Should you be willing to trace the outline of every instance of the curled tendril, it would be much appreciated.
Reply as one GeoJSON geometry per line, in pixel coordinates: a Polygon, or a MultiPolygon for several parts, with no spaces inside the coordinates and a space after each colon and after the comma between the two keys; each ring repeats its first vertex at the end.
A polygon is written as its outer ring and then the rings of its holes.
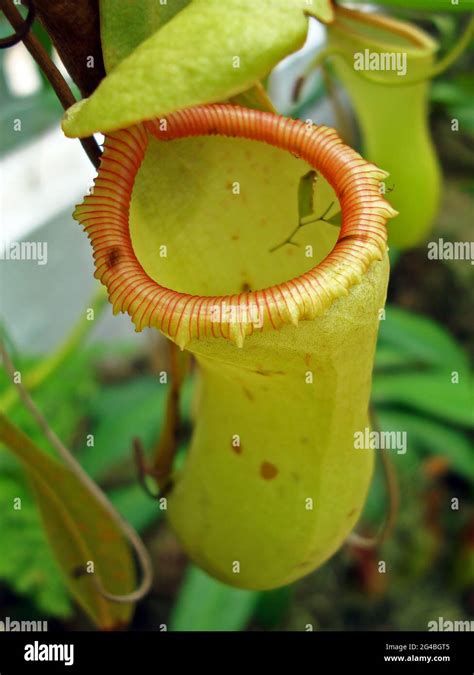
{"type": "MultiPolygon", "coordinates": [[[[16,370],[7,350],[0,339],[0,354],[6,371],[17,387],[23,403],[48,441],[76,477],[106,511],[134,550],[142,573],[142,578],[138,588],[129,594],[119,595],[111,593],[105,589],[99,579],[93,577],[92,580],[98,593],[103,597],[113,602],[120,603],[130,603],[140,601],[150,590],[153,578],[153,571],[150,556],[141,539],[135,530],[115,509],[105,494],[84,470],[71,453],[51,428],[26,389],[21,382],[16,382],[14,377],[16,370]]],[[[72,570],[72,576],[77,578],[83,575],[85,569],[81,567],[72,570]]]]}
{"type": "Polygon", "coordinates": [[[24,0],[25,4],[28,8],[28,12],[21,26],[15,29],[15,34],[0,39],[0,49],[5,49],[14,46],[22,41],[30,30],[36,17],[36,10],[32,0],[24,0]]]}

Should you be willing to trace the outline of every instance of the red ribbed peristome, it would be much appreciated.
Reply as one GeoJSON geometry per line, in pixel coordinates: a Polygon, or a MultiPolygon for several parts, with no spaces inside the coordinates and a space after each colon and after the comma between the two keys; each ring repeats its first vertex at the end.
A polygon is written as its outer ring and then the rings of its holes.
{"type": "Polygon", "coordinates": [[[96,270],[95,275],[107,287],[114,312],[129,312],[138,332],[147,326],[155,326],[183,347],[193,338],[216,337],[230,338],[241,346],[245,336],[257,330],[277,329],[284,323],[313,318],[325,311],[336,298],[347,293],[349,288],[360,280],[373,261],[383,259],[387,241],[386,220],[397,214],[380,194],[379,184],[388,174],[366,161],[356,152],[344,144],[333,129],[233,105],[220,104],[191,108],[108,135],[93,191],[76,210],[74,216],[84,227],[93,245],[96,270]],[[341,204],[342,224],[336,245],[324,260],[303,275],[262,290],[224,296],[202,296],[180,293],[162,286],[148,276],[134,253],[129,233],[129,208],[135,177],[147,149],[149,134],[166,141],[190,136],[217,135],[245,138],[267,143],[298,155],[324,176],[333,187],[341,204]],[[251,323],[233,323],[215,320],[216,305],[224,313],[229,306],[246,306],[247,316],[263,317],[263,325],[258,329],[251,323]],[[215,316],[211,322],[211,308],[215,316]]]}

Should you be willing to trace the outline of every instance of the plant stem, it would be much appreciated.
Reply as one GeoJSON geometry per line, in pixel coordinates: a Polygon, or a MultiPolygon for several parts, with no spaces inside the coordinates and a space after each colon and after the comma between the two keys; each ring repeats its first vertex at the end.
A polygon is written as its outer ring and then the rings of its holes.
{"type": "Polygon", "coordinates": [[[153,575],[151,560],[149,554],[137,532],[115,509],[105,494],[89,476],[51,428],[26,389],[21,382],[15,383],[15,374],[16,370],[3,343],[0,340],[0,352],[7,372],[17,387],[22,401],[51,445],[58,453],[65,463],[76,477],[109,514],[135,551],[142,571],[142,580],[138,588],[130,594],[122,595],[115,595],[105,590],[98,579],[94,578],[97,590],[102,596],[111,601],[121,603],[135,602],[143,598],[151,586],[153,575]]]}
{"type": "Polygon", "coordinates": [[[63,64],[84,98],[91,95],[105,76],[105,72],[101,44],[99,0],[33,0],[35,5],[38,18],[49,36],[60,57],[63,64]]]}
{"type": "Polygon", "coordinates": [[[175,456],[179,441],[179,433],[181,425],[180,404],[180,391],[187,372],[190,359],[189,353],[180,350],[175,343],[168,341],[170,357],[170,388],[167,400],[165,418],[165,424],[158,441],[153,452],[153,464],[147,473],[154,477],[161,491],[169,487],[173,461],[175,456]]]}
{"type": "MultiPolygon", "coordinates": [[[[31,55],[47,78],[58,98],[61,104],[65,110],[75,103],[76,100],[67,83],[36,36],[29,30],[23,38],[23,42],[31,55]]],[[[0,7],[4,13],[7,19],[15,30],[20,30],[24,23],[24,19],[11,0],[0,0],[0,7]]],[[[87,155],[95,168],[99,168],[101,152],[100,148],[96,141],[93,137],[83,139],[79,139],[87,155]]]]}

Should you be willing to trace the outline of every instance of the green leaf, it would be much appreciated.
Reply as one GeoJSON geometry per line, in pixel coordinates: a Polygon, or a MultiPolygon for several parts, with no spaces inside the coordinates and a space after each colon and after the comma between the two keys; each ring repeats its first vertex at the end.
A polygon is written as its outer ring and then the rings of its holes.
{"type": "Polygon", "coordinates": [[[422,364],[427,364],[451,371],[456,370],[467,373],[468,361],[465,354],[448,332],[436,323],[425,317],[419,316],[394,306],[387,306],[385,320],[380,322],[379,340],[384,343],[395,348],[412,360],[415,360],[422,364]]]}
{"type": "Polygon", "coordinates": [[[464,104],[453,105],[448,108],[448,115],[452,115],[452,118],[459,120],[460,129],[466,133],[474,134],[474,113],[472,107],[472,103],[462,103],[464,104]]]}
{"type": "Polygon", "coordinates": [[[191,566],[188,570],[172,614],[170,628],[174,631],[236,631],[243,630],[251,619],[260,593],[232,588],[212,578],[198,568],[191,566]]]}
{"type": "Polygon", "coordinates": [[[112,503],[122,516],[138,531],[143,531],[158,520],[163,514],[158,502],[145,493],[141,485],[136,483],[112,490],[108,495],[112,503]]]}
{"type": "Polygon", "coordinates": [[[69,594],[43,530],[39,514],[25,480],[22,475],[7,474],[4,469],[0,478],[0,579],[18,594],[27,597],[36,607],[41,614],[63,618],[69,618],[72,613],[72,606],[69,594]],[[16,503],[22,508],[13,508],[16,503]]]}
{"type": "Polygon", "coordinates": [[[377,414],[380,425],[383,430],[396,431],[407,431],[407,452],[410,452],[414,443],[430,455],[440,455],[448,459],[452,468],[461,475],[473,481],[474,477],[474,466],[471,445],[466,435],[461,432],[436,422],[429,418],[417,416],[394,409],[380,409],[377,414]]]}
{"type": "MultiPolygon", "coordinates": [[[[0,577],[16,592],[25,596],[34,604],[40,613],[63,618],[70,616],[73,610],[70,593],[63,580],[60,569],[54,557],[42,526],[40,517],[24,472],[15,457],[0,444],[0,577]],[[12,510],[13,497],[21,497],[22,507],[20,513],[12,510]]],[[[84,419],[87,401],[93,398],[97,386],[91,364],[97,355],[97,349],[81,350],[69,355],[66,361],[62,363],[61,377],[51,377],[35,390],[35,399],[60,437],[69,440],[75,436],[79,419],[84,419]],[[63,405],[58,406],[58,400],[62,401],[63,405]]],[[[4,370],[0,368],[0,389],[2,393],[2,401],[13,399],[9,415],[10,421],[23,430],[39,448],[51,455],[51,449],[27,410],[21,405],[16,405],[17,393],[4,370]],[[13,393],[13,398],[7,395],[13,393]]],[[[54,357],[40,360],[16,354],[15,362],[21,371],[25,383],[31,374],[38,372],[54,357]]]]}
{"type": "Polygon", "coordinates": [[[107,132],[126,127],[143,120],[164,116],[176,110],[199,104],[222,101],[247,89],[265,76],[281,59],[297,49],[303,44],[307,31],[307,20],[305,13],[319,14],[329,20],[333,17],[330,3],[326,0],[320,0],[311,6],[303,0],[258,0],[228,0],[224,3],[220,0],[194,0],[190,4],[150,37],[144,41],[105,78],[90,98],[76,104],[67,111],[63,121],[63,130],[67,136],[87,136],[96,131],[107,132]]]}
{"type": "Polygon", "coordinates": [[[156,438],[164,415],[167,386],[159,382],[158,378],[147,376],[118,385],[107,387],[98,392],[97,396],[90,400],[90,415],[94,423],[94,446],[84,448],[80,455],[81,466],[96,479],[101,480],[116,463],[132,458],[132,442],[135,437],[139,437],[147,448],[156,438]]]}
{"type": "Polygon", "coordinates": [[[110,602],[97,592],[93,579],[88,573],[78,577],[75,573],[79,568],[83,569],[88,562],[93,562],[95,576],[110,593],[124,594],[133,590],[135,580],[134,565],[129,545],[116,525],[104,508],[69,469],[46,455],[22,432],[9,422],[5,416],[0,415],[0,439],[24,465],[31,483],[49,541],[70,590],[78,602],[96,625],[103,629],[111,629],[128,623],[132,610],[132,605],[110,602]]]}
{"type": "Polygon", "coordinates": [[[417,363],[415,357],[409,357],[397,348],[391,345],[387,345],[380,341],[378,341],[375,359],[375,375],[377,378],[377,370],[388,369],[413,367],[417,363]]]}
{"type": "Polygon", "coordinates": [[[471,102],[472,92],[474,85],[474,75],[469,73],[467,78],[458,78],[447,80],[442,79],[434,82],[430,92],[430,98],[433,102],[446,105],[461,104],[468,104],[471,102]]]}
{"type": "MultiPolygon", "coordinates": [[[[75,351],[61,365],[61,377],[52,376],[41,383],[35,391],[35,399],[44,415],[51,423],[57,434],[69,444],[77,433],[78,421],[87,415],[89,401],[94,399],[98,387],[92,365],[93,360],[101,351],[89,348],[75,351]],[[68,403],[58,406],[58,400],[68,403]]],[[[1,397],[0,407],[3,412],[8,412],[9,419],[25,433],[31,440],[48,454],[53,454],[51,448],[28,411],[23,405],[15,405],[18,401],[17,389],[13,388],[9,379],[0,377],[0,390],[6,389],[1,397]],[[1,407],[6,403],[6,408],[1,407]]],[[[21,372],[24,382],[34,386],[29,375],[37,373],[46,365],[49,359],[26,358],[18,355],[15,362],[21,372]]],[[[6,454],[0,449],[1,462],[6,454]]]]}
{"type": "Polygon", "coordinates": [[[258,601],[255,613],[256,621],[262,626],[267,629],[275,629],[280,625],[289,611],[290,606],[293,599],[294,585],[289,585],[269,591],[261,592],[258,601]]]}
{"type": "Polygon", "coordinates": [[[128,0],[100,0],[100,23],[102,50],[106,71],[110,72],[115,66],[132,52],[138,45],[164,25],[189,4],[190,0],[169,0],[165,5],[156,0],[136,0],[132,3],[128,0]]]}
{"type": "Polygon", "coordinates": [[[474,427],[474,411],[472,391],[472,383],[468,380],[468,376],[461,377],[459,383],[455,384],[451,382],[451,374],[446,371],[433,373],[427,373],[419,372],[407,374],[394,374],[386,375],[374,379],[372,393],[372,401],[378,405],[388,405],[399,404],[416,409],[452,423],[468,427],[474,427]]]}
{"type": "MultiPolygon", "coordinates": [[[[172,0],[170,4],[160,4],[153,0],[139,0],[139,3],[130,4],[129,0],[100,0],[102,49],[107,72],[111,70],[140,44],[164,25],[189,4],[190,0],[172,0]]],[[[266,111],[274,111],[273,105],[264,87],[258,82],[247,90],[230,98],[234,104],[266,111]]]]}
{"type": "Polygon", "coordinates": [[[446,79],[440,79],[435,81],[430,89],[430,97],[431,101],[445,107],[445,114],[451,119],[455,119],[459,120],[459,128],[465,133],[474,133],[474,114],[472,106],[472,92],[474,89],[474,74],[470,72],[461,72],[457,76],[446,79]]]}

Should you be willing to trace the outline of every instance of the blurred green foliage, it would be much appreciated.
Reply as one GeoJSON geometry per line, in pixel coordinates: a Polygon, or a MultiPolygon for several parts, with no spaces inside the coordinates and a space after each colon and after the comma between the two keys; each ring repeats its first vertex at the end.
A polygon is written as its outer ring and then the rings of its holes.
{"type": "Polygon", "coordinates": [[[241,630],[249,621],[255,609],[259,593],[232,588],[215,580],[198,568],[190,566],[182,585],[179,597],[172,613],[170,624],[170,630],[181,631],[232,631],[241,630]]]}
{"type": "MultiPolygon", "coordinates": [[[[61,377],[53,376],[40,386],[35,394],[35,400],[57,434],[77,452],[78,457],[92,477],[98,480],[125,458],[131,459],[131,437],[139,431],[156,428],[160,424],[159,413],[163,411],[165,385],[155,385],[158,393],[151,397],[155,407],[146,409],[147,415],[144,427],[143,403],[150,395],[150,377],[144,377],[120,386],[100,387],[96,379],[93,364],[105,352],[105,348],[93,348],[75,351],[62,365],[61,377]],[[94,447],[88,448],[82,424],[87,424],[87,432],[94,435],[94,447]],[[125,427],[128,431],[127,438],[121,435],[125,427]],[[125,408],[129,416],[123,414],[125,408]]],[[[1,511],[5,522],[1,522],[2,544],[7,552],[0,560],[0,578],[8,582],[14,590],[29,597],[41,612],[55,616],[68,616],[72,612],[68,593],[59,576],[58,570],[45,538],[27,480],[18,462],[2,449],[0,453],[0,491],[2,503],[10,505],[1,511]],[[12,494],[22,497],[22,513],[27,514],[22,521],[22,533],[18,529],[17,519],[11,517],[12,494]]],[[[129,484],[111,487],[110,497],[123,516],[141,531],[160,518],[161,510],[128,475],[129,484]]],[[[51,453],[51,448],[27,411],[18,402],[8,415],[43,450],[51,453]]],[[[17,367],[26,372],[37,364],[36,358],[17,361],[17,367]]],[[[7,389],[6,373],[1,372],[2,391],[7,389]]]]}

